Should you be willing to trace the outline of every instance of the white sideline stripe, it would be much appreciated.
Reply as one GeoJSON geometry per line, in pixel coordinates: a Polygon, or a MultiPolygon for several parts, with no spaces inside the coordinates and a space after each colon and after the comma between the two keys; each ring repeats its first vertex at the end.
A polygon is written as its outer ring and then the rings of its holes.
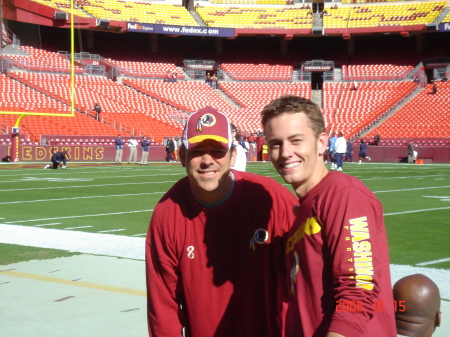
{"type": "Polygon", "coordinates": [[[62,224],[60,223],[47,223],[49,224],[44,224],[35,225],[33,226],[37,227],[52,226],[62,224]]]}
{"type": "Polygon", "coordinates": [[[67,251],[120,257],[140,260],[144,260],[145,254],[145,238],[140,238],[117,235],[82,232],[53,229],[31,227],[16,225],[10,225],[0,224],[0,242],[3,243],[44,248],[59,249],[67,251]]]}
{"type": "Polygon", "coordinates": [[[58,189],[63,188],[61,189],[79,188],[100,187],[107,186],[113,186],[134,185],[154,184],[169,183],[174,183],[177,181],[157,181],[153,182],[142,182],[130,183],[108,184],[91,185],[71,186],[57,186],[45,187],[35,188],[7,189],[0,189],[0,192],[21,191],[48,190],[58,189]]]}
{"type": "Polygon", "coordinates": [[[85,228],[92,228],[92,226],[79,226],[75,227],[71,227],[63,228],[66,230],[78,229],[85,228]]]}
{"type": "Polygon", "coordinates": [[[436,260],[425,262],[415,264],[418,266],[424,266],[434,264],[438,264],[438,263],[450,261],[450,258],[446,258],[442,259],[436,260]]]}
{"type": "MultiPolygon", "coordinates": [[[[92,233],[22,226],[18,225],[14,225],[0,224],[0,243],[15,244],[19,245],[54,249],[91,254],[104,255],[141,260],[145,260],[145,238],[132,237],[117,235],[92,233]]],[[[450,270],[404,265],[395,265],[391,264],[391,281],[393,285],[399,279],[405,276],[417,273],[421,273],[431,278],[439,287],[442,299],[450,300],[450,288],[448,282],[450,278],[450,270]]]]}
{"type": "Polygon", "coordinates": [[[33,219],[16,221],[12,221],[4,222],[7,224],[22,223],[40,221],[45,221],[59,219],[76,218],[93,217],[102,216],[115,215],[126,214],[144,212],[150,212],[154,210],[155,209],[145,209],[147,210],[128,211],[124,212],[106,213],[95,214],[87,215],[69,216],[57,217],[53,218],[33,219]]]}
{"type": "Polygon", "coordinates": [[[415,210],[400,212],[389,213],[385,213],[384,216],[394,215],[405,214],[414,213],[425,212],[439,210],[443,210],[450,209],[450,207],[443,207],[439,208],[435,208],[425,209],[415,210]]]}
{"type": "Polygon", "coordinates": [[[423,187],[417,188],[403,189],[391,190],[375,191],[372,193],[377,193],[394,192],[401,192],[405,191],[422,190],[435,189],[446,188],[450,188],[450,186],[437,186],[433,187],[423,187]]]}
{"type": "Polygon", "coordinates": [[[97,198],[112,197],[133,196],[147,195],[156,194],[163,194],[167,192],[165,191],[163,192],[149,192],[130,194],[108,195],[89,196],[77,197],[66,198],[50,199],[40,199],[34,200],[20,201],[16,201],[2,202],[2,205],[7,204],[18,204],[25,203],[44,202],[53,201],[74,200],[84,199],[97,198]]]}
{"type": "Polygon", "coordinates": [[[103,233],[114,232],[123,231],[126,229],[113,229],[109,230],[105,230],[99,231],[96,233],[103,233]]]}

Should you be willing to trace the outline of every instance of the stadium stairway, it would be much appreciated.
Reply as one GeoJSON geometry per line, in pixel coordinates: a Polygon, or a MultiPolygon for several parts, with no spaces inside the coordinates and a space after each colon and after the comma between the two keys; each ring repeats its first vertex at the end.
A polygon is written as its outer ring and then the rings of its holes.
{"type": "Polygon", "coordinates": [[[238,103],[237,103],[222,90],[222,89],[219,88],[214,90],[226,101],[231,105],[237,109],[242,108],[238,103]]]}
{"type": "Polygon", "coordinates": [[[198,14],[195,10],[189,10],[189,12],[192,16],[197,22],[200,26],[207,26],[207,25],[198,14]]]}

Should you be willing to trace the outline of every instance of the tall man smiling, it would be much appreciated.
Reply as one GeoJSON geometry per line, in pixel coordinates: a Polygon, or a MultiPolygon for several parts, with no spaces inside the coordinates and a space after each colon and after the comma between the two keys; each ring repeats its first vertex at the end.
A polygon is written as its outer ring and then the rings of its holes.
{"type": "Polygon", "coordinates": [[[158,203],[152,216],[146,242],[146,268],[148,299],[148,328],[152,337],[181,336],[181,330],[185,329],[185,336],[198,337],[281,337],[283,333],[288,292],[286,288],[284,264],[281,241],[294,219],[292,209],[297,201],[293,194],[273,179],[249,173],[232,170],[236,157],[236,151],[232,144],[231,127],[227,116],[208,106],[191,115],[186,123],[179,152],[182,166],[186,168],[187,175],[175,184],[158,203]]]}
{"type": "Polygon", "coordinates": [[[323,117],[319,107],[311,101],[297,96],[284,96],[269,103],[262,112],[262,122],[273,165],[284,180],[292,186],[299,199],[299,206],[296,219],[288,234],[285,249],[285,258],[290,273],[291,293],[286,322],[286,337],[395,337],[396,333],[386,234],[381,203],[358,179],[338,172],[328,172],[324,164],[323,155],[328,143],[323,117]],[[383,303],[383,311],[376,311],[377,303],[383,303]]]}

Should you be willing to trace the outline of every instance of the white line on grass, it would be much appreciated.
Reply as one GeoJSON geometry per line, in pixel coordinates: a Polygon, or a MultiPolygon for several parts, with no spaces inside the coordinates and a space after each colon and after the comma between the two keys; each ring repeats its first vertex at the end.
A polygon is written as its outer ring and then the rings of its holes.
{"type": "Polygon", "coordinates": [[[400,212],[386,213],[385,212],[384,216],[392,215],[396,215],[412,213],[427,212],[429,211],[442,210],[450,209],[450,207],[443,207],[439,208],[435,208],[423,209],[407,211],[400,212]]]}
{"type": "Polygon", "coordinates": [[[66,230],[80,229],[85,228],[92,228],[92,226],[79,226],[75,227],[71,227],[63,228],[66,230]]]}
{"type": "Polygon", "coordinates": [[[450,258],[446,258],[442,259],[430,261],[419,263],[415,264],[418,266],[424,266],[428,265],[441,263],[444,262],[450,261],[450,258]]]}
{"type": "Polygon", "coordinates": [[[105,233],[112,232],[125,231],[125,229],[110,229],[112,230],[107,230],[97,231],[97,233],[105,233]]]}
{"type": "Polygon", "coordinates": [[[428,186],[430,187],[425,187],[411,188],[405,189],[387,190],[377,191],[373,191],[373,193],[378,193],[395,192],[400,192],[407,191],[420,190],[437,189],[446,188],[450,188],[450,186],[428,186]]]}
{"type": "Polygon", "coordinates": [[[56,186],[46,187],[34,188],[6,189],[1,189],[0,192],[20,191],[45,190],[61,189],[80,188],[100,187],[109,186],[113,186],[134,185],[153,184],[174,183],[177,181],[157,181],[155,182],[146,182],[128,183],[108,184],[88,185],[76,186],[78,185],[72,186],[56,186]]]}
{"type": "Polygon", "coordinates": [[[35,225],[33,226],[37,227],[52,226],[62,224],[60,223],[47,223],[49,224],[44,224],[35,225]]]}
{"type": "Polygon", "coordinates": [[[43,221],[53,220],[60,219],[77,218],[92,217],[102,216],[117,215],[134,213],[147,212],[151,212],[155,209],[145,209],[147,210],[128,211],[122,212],[106,213],[94,214],[86,215],[68,216],[49,218],[37,219],[33,219],[16,221],[12,221],[4,222],[7,224],[24,223],[28,222],[43,221]]]}
{"type": "Polygon", "coordinates": [[[147,195],[158,194],[163,194],[167,192],[165,191],[163,192],[149,192],[130,194],[108,195],[91,196],[75,197],[66,198],[48,199],[29,200],[23,201],[16,201],[2,202],[2,205],[7,204],[15,204],[30,203],[39,202],[58,201],[71,200],[84,199],[97,198],[112,197],[133,196],[147,195]]]}

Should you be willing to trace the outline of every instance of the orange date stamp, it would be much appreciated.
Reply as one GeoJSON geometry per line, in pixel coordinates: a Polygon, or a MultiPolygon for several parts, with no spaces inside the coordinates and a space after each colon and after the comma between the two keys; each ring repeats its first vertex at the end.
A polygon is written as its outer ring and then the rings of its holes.
{"type": "MultiPolygon", "coordinates": [[[[336,312],[360,312],[366,310],[364,306],[362,301],[351,301],[346,300],[342,301],[336,301],[336,312]]],[[[382,312],[386,310],[386,303],[383,301],[374,301],[372,306],[373,311],[378,311],[382,312]]],[[[398,311],[402,312],[406,310],[406,305],[405,301],[393,301],[394,307],[394,311],[398,311]]]]}

